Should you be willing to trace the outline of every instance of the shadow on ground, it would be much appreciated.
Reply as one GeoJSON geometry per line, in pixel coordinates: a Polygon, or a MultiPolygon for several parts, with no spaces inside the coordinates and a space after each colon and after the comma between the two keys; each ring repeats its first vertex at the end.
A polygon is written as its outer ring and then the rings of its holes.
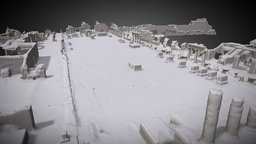
{"type": "Polygon", "coordinates": [[[48,120],[50,121],[41,122],[36,124],[36,129],[40,129],[51,125],[54,124],[54,120],[48,120]]]}

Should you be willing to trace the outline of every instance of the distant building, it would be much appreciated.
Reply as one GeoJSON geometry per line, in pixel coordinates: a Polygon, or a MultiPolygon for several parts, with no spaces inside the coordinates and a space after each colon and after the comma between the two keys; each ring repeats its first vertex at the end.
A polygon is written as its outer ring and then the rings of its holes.
{"type": "Polygon", "coordinates": [[[96,23],[94,27],[96,33],[107,33],[108,31],[108,26],[104,23],[100,23],[96,21],[96,23]]]}
{"type": "Polygon", "coordinates": [[[90,30],[90,25],[84,22],[82,22],[80,29],[79,27],[79,32],[84,33],[89,30],[90,30]]]}
{"type": "Polygon", "coordinates": [[[11,37],[14,37],[22,35],[21,34],[21,32],[17,30],[13,29],[11,29],[7,27],[6,30],[6,34],[11,37]]]}
{"type": "Polygon", "coordinates": [[[66,34],[71,34],[75,32],[74,27],[69,25],[68,26],[66,29],[66,34]]]}
{"type": "Polygon", "coordinates": [[[190,35],[198,35],[202,34],[209,35],[215,35],[216,33],[214,29],[211,28],[213,27],[209,25],[207,19],[203,18],[202,18],[200,19],[199,19],[192,21],[187,25],[177,25],[174,27],[176,32],[179,36],[179,34],[183,35],[181,34],[190,35]]]}
{"type": "Polygon", "coordinates": [[[90,31],[90,25],[84,22],[83,21],[80,27],[75,27],[68,25],[68,27],[66,29],[66,34],[70,34],[78,32],[82,33],[86,33],[89,29],[90,31]]]}
{"type": "Polygon", "coordinates": [[[10,37],[5,33],[1,33],[3,34],[0,34],[0,44],[3,44],[10,39],[12,38],[10,37]]]}
{"type": "Polygon", "coordinates": [[[1,34],[0,35],[0,44],[4,44],[6,42],[11,39],[16,39],[20,37],[21,35],[20,31],[13,29],[11,29],[7,27],[6,30],[6,32],[1,34]]]}
{"type": "Polygon", "coordinates": [[[141,40],[149,43],[153,43],[154,39],[154,36],[152,32],[148,30],[142,30],[140,31],[141,39],[141,40]]]}
{"type": "Polygon", "coordinates": [[[27,33],[23,35],[22,34],[22,38],[26,41],[24,42],[37,42],[46,40],[45,34],[44,33],[40,33],[37,31],[32,31],[27,33]]]}
{"type": "Polygon", "coordinates": [[[256,39],[255,39],[251,41],[250,40],[250,45],[256,47],[256,39]]]}
{"type": "Polygon", "coordinates": [[[50,30],[48,29],[46,29],[44,33],[45,40],[46,39],[52,34],[54,33],[50,30]]]}
{"type": "Polygon", "coordinates": [[[216,32],[208,22],[207,19],[203,18],[199,18],[199,19],[192,21],[187,25],[177,25],[173,24],[167,25],[157,25],[147,24],[136,26],[141,29],[146,29],[151,31],[155,34],[162,34],[166,36],[173,36],[192,35],[216,35],[216,32]]]}
{"type": "Polygon", "coordinates": [[[117,36],[121,34],[121,32],[119,28],[115,23],[111,23],[111,25],[109,29],[111,33],[117,36]]]}
{"type": "Polygon", "coordinates": [[[139,43],[140,45],[141,41],[141,36],[139,32],[132,32],[132,36],[131,41],[133,43],[139,43]]]}
{"type": "Polygon", "coordinates": [[[49,36],[50,34],[54,34],[53,33],[51,30],[47,29],[45,30],[45,34],[49,36]]]}

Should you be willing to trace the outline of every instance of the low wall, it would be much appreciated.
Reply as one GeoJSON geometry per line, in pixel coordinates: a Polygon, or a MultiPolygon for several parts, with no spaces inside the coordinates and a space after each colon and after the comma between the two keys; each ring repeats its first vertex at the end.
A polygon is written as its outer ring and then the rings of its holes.
{"type": "Polygon", "coordinates": [[[23,56],[1,56],[0,59],[0,69],[7,67],[10,68],[12,74],[16,74],[20,73],[20,67],[22,66],[23,62],[23,56]]]}

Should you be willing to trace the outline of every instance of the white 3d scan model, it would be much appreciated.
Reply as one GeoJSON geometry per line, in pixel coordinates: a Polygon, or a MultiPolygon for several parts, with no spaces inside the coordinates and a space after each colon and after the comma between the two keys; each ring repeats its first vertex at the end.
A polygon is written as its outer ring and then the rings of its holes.
{"type": "Polygon", "coordinates": [[[170,24],[160,25],[148,24],[121,26],[114,23],[101,23],[96,21],[92,27],[85,21],[70,25],[66,24],[60,32],[47,29],[43,32],[34,31],[22,32],[7,27],[5,33],[0,34],[0,144],[10,143],[14,142],[18,144],[106,144],[168,144],[238,144],[242,143],[255,144],[256,138],[256,48],[256,40],[251,40],[247,45],[234,42],[222,42],[214,47],[210,47],[202,41],[194,41],[189,38],[218,36],[216,32],[206,18],[199,18],[186,24],[170,24]]]}

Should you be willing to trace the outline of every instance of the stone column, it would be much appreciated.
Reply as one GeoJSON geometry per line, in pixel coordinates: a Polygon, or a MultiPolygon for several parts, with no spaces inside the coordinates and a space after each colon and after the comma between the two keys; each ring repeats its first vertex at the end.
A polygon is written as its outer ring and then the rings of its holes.
{"type": "Polygon", "coordinates": [[[198,62],[197,61],[198,54],[198,50],[195,50],[194,59],[194,63],[198,62]]]}
{"type": "Polygon", "coordinates": [[[221,90],[213,89],[212,88],[209,92],[207,104],[206,113],[203,128],[202,135],[200,139],[201,142],[206,143],[214,143],[216,130],[221,104],[223,93],[221,90]]]}
{"type": "Polygon", "coordinates": [[[252,129],[256,129],[256,107],[251,107],[250,106],[249,111],[246,124],[247,127],[252,129]]]}
{"type": "Polygon", "coordinates": [[[235,56],[234,57],[233,64],[232,66],[235,70],[238,66],[240,61],[240,57],[241,56],[237,55],[235,56]]]}
{"type": "Polygon", "coordinates": [[[253,59],[251,63],[251,65],[249,71],[250,74],[256,74],[256,59],[253,59]]]}
{"type": "Polygon", "coordinates": [[[202,56],[202,62],[204,65],[206,58],[206,52],[204,52],[202,56]]]}
{"type": "Polygon", "coordinates": [[[190,59],[191,53],[191,48],[188,48],[187,60],[188,59],[190,59]]]}
{"type": "Polygon", "coordinates": [[[242,98],[237,98],[239,97],[232,99],[232,104],[231,102],[230,106],[227,122],[226,127],[226,131],[229,135],[233,136],[237,136],[238,134],[240,123],[241,118],[243,109],[243,104],[244,102],[242,98]]]}

